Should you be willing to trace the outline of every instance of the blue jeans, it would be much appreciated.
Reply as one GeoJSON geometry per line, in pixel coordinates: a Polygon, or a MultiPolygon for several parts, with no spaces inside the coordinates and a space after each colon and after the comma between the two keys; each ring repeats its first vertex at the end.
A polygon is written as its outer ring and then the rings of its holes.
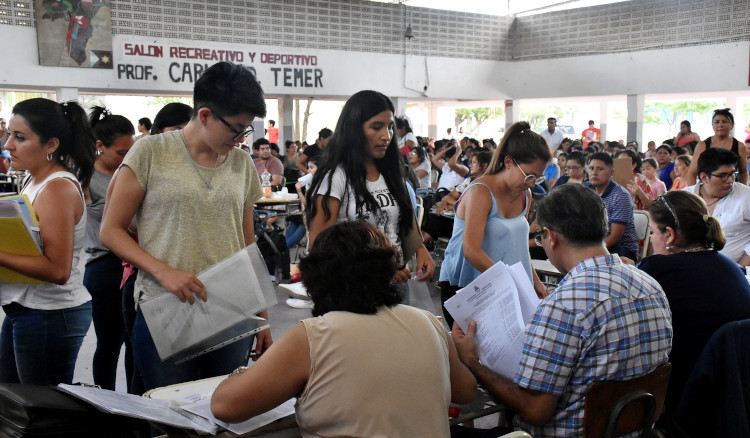
{"type": "Polygon", "coordinates": [[[76,307],[58,310],[40,310],[27,308],[15,302],[2,307],[6,314],[0,332],[0,382],[42,385],[56,385],[60,383],[72,383],[77,356],[92,319],[91,301],[76,307]]]}
{"type": "Polygon", "coordinates": [[[254,336],[250,336],[211,352],[177,365],[169,359],[162,362],[159,356],[141,310],[139,309],[136,316],[132,337],[132,343],[134,350],[134,358],[137,369],[143,379],[143,383],[146,391],[156,388],[184,382],[213,377],[229,373],[238,367],[247,364],[250,350],[254,340],[254,336]]]}
{"type": "Polygon", "coordinates": [[[126,333],[126,349],[124,362],[125,366],[128,393],[138,395],[142,395],[145,391],[143,387],[142,379],[135,366],[132,342],[132,333],[136,315],[134,295],[134,284],[139,270],[135,269],[135,272],[127,279],[122,288],[122,310],[126,333]]]}
{"type": "Polygon", "coordinates": [[[286,242],[287,248],[291,248],[299,242],[305,235],[305,228],[302,219],[290,219],[287,224],[287,229],[285,235],[286,242]]]}
{"type": "Polygon", "coordinates": [[[92,296],[92,309],[93,321],[97,342],[92,368],[94,383],[105,389],[114,390],[115,386],[117,365],[121,348],[126,336],[122,313],[122,298],[120,288],[123,272],[122,261],[116,256],[111,253],[91,261],[86,266],[84,274],[83,283],[92,296]]]}

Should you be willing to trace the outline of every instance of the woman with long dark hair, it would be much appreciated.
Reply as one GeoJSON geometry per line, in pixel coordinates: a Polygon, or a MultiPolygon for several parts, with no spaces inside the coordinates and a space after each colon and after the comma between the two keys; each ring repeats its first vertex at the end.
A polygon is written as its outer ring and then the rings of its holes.
{"type": "Polygon", "coordinates": [[[0,334],[0,382],[45,385],[72,382],[76,361],[81,344],[91,322],[91,297],[83,285],[78,263],[86,230],[86,208],[83,190],[87,188],[94,168],[95,144],[85,111],[75,102],[58,103],[46,99],[36,98],[21,102],[14,106],[9,126],[11,135],[4,148],[9,152],[12,166],[16,169],[26,170],[28,175],[22,191],[31,200],[38,218],[43,254],[34,256],[21,256],[0,252],[0,266],[44,283],[38,284],[0,282],[0,302],[6,315],[0,334]]]}
{"type": "MultiPolygon", "coordinates": [[[[121,115],[114,115],[104,107],[94,106],[90,113],[90,122],[96,141],[97,156],[91,181],[87,193],[87,223],[84,249],[87,254],[83,283],[91,294],[93,319],[97,342],[93,360],[93,371],[94,383],[106,389],[115,390],[117,364],[121,347],[125,339],[125,329],[122,316],[122,299],[120,286],[123,275],[123,267],[122,260],[101,244],[99,234],[108,187],[113,175],[134,143],[135,130],[131,122],[121,115]]],[[[128,375],[132,374],[132,361],[126,360],[128,375]]],[[[131,348],[128,341],[127,348],[131,348]]]]}
{"type": "Polygon", "coordinates": [[[404,179],[394,128],[394,106],[388,97],[376,91],[366,90],[354,94],[346,103],[339,118],[335,132],[327,146],[325,157],[320,163],[307,195],[309,209],[307,213],[310,230],[310,246],[321,231],[338,222],[354,219],[363,219],[385,232],[392,243],[401,250],[399,257],[399,268],[393,278],[394,282],[406,282],[410,276],[406,263],[415,255],[417,259],[415,270],[423,272],[419,280],[430,279],[434,270],[434,263],[424,246],[404,179]]]}

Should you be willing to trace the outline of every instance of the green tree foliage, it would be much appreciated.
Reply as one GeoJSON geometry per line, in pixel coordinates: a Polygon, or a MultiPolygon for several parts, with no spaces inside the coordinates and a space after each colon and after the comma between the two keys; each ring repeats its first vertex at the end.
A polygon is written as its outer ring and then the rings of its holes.
{"type": "Polygon", "coordinates": [[[679,126],[680,121],[688,119],[693,113],[702,114],[709,114],[714,108],[719,108],[722,104],[715,101],[698,100],[700,101],[655,102],[647,104],[645,108],[644,123],[652,123],[661,124],[665,122],[669,127],[668,133],[671,135],[676,134],[676,130],[675,125],[679,126]]]}
{"type": "Polygon", "coordinates": [[[192,98],[188,97],[168,96],[148,96],[146,103],[149,106],[156,106],[160,108],[164,106],[169,103],[175,102],[182,103],[192,106],[192,98]]]}
{"type": "Polygon", "coordinates": [[[567,105],[563,106],[555,105],[533,105],[529,106],[525,106],[521,108],[521,120],[528,121],[533,131],[538,132],[547,127],[547,118],[555,116],[558,120],[558,124],[569,124],[573,122],[576,114],[580,109],[578,105],[567,105]]]}
{"type": "Polygon", "coordinates": [[[480,127],[485,121],[503,116],[503,107],[477,107],[473,108],[456,108],[454,119],[456,130],[465,121],[473,121],[473,126],[471,130],[471,135],[478,135],[480,127]]]}

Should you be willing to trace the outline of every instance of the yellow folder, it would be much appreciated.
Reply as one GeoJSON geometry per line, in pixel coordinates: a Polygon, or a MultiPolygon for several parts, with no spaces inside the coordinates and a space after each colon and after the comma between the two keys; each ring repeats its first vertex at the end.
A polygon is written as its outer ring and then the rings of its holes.
{"type": "MultiPolygon", "coordinates": [[[[41,255],[40,249],[24,221],[20,216],[18,217],[0,217],[0,251],[11,254],[28,256],[41,255]]],[[[0,282],[34,284],[44,284],[46,282],[29,277],[4,267],[0,267],[0,282]]],[[[36,216],[26,194],[21,196],[26,200],[26,207],[29,208],[32,219],[36,221],[36,216]]]]}

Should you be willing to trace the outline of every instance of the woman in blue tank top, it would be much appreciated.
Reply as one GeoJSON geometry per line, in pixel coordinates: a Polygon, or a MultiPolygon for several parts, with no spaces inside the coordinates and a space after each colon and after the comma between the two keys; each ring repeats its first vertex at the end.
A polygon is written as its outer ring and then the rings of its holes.
{"type": "MultiPolygon", "coordinates": [[[[530,188],[545,181],[544,170],[551,157],[550,147],[544,138],[531,131],[528,122],[517,122],[506,132],[485,174],[468,187],[455,206],[456,213],[452,237],[447,247],[440,274],[441,298],[443,303],[460,288],[465,286],[500,260],[509,265],[521,262],[533,283],[538,295],[543,296],[548,292],[531,267],[528,244],[529,225],[525,217],[531,197],[530,188]]],[[[447,322],[452,323],[452,319],[445,311],[447,322]]]]}

